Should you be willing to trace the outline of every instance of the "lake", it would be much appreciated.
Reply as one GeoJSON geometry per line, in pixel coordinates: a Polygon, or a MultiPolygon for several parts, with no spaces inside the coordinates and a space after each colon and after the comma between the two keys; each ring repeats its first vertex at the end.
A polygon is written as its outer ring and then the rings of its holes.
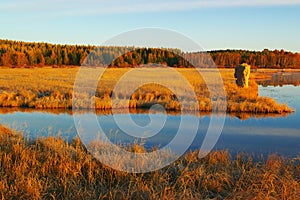
{"type": "MultiPolygon", "coordinates": [[[[273,86],[271,81],[268,85],[266,81],[259,86],[259,95],[271,97],[282,103],[286,103],[297,111],[286,116],[276,115],[251,115],[243,114],[238,116],[232,115],[227,115],[225,119],[225,124],[221,135],[217,143],[214,148],[216,150],[226,149],[233,155],[242,152],[246,152],[256,156],[273,154],[274,153],[294,158],[300,155],[300,111],[300,93],[300,86],[287,83],[281,86],[273,86]]],[[[24,137],[32,139],[37,137],[52,136],[60,136],[70,142],[77,134],[73,118],[71,111],[59,110],[54,110],[50,111],[44,110],[16,109],[0,108],[0,123],[13,129],[23,131],[24,137]]],[[[209,114],[197,115],[188,113],[182,116],[177,113],[152,113],[151,116],[159,120],[166,117],[166,123],[157,135],[147,138],[138,140],[148,148],[155,146],[161,147],[169,143],[177,132],[181,118],[184,117],[186,121],[192,123],[196,120],[200,121],[196,137],[188,150],[194,150],[200,148],[207,130],[211,117],[209,114]]],[[[124,133],[117,125],[114,121],[113,116],[110,112],[102,113],[97,113],[98,122],[107,136],[112,142],[119,143],[132,143],[137,141],[137,139],[124,133]]],[[[134,122],[142,127],[147,125],[150,121],[149,114],[146,110],[137,110],[129,115],[134,122]]],[[[89,116],[91,113],[83,111],[81,115],[89,116]]],[[[120,112],[117,117],[129,117],[120,112]]],[[[185,124],[188,135],[188,128],[193,124],[185,124]]],[[[179,147],[184,144],[177,143],[179,147]]]]}

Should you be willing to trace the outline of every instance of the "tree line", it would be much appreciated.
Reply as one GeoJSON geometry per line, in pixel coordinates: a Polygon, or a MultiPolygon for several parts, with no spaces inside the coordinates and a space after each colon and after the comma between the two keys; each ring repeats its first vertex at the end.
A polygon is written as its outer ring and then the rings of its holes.
{"type": "Polygon", "coordinates": [[[232,68],[242,63],[246,63],[250,65],[254,68],[300,68],[300,53],[287,52],[283,50],[272,50],[265,49],[261,51],[235,50],[221,50],[205,52],[183,52],[178,49],[146,48],[124,47],[108,47],[104,46],[98,47],[90,45],[66,45],[43,43],[6,40],[0,40],[0,66],[11,67],[53,66],[56,67],[85,65],[90,66],[97,66],[108,65],[111,67],[135,67],[152,63],[175,67],[210,67],[216,65],[221,68],[232,68]]]}

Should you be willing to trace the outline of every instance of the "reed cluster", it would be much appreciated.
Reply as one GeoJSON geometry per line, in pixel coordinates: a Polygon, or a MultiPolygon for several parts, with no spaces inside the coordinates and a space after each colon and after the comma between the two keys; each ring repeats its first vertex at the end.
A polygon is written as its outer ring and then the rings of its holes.
{"type": "MultiPolygon", "coordinates": [[[[67,143],[60,138],[39,138],[34,141],[23,140],[22,134],[0,127],[0,198],[5,199],[300,199],[300,158],[290,159],[274,155],[256,160],[245,154],[240,154],[233,158],[227,151],[216,151],[199,160],[197,151],[188,153],[167,167],[153,172],[138,174],[117,171],[100,163],[89,154],[78,139],[74,139],[72,143],[67,143]]],[[[129,150],[138,153],[147,151],[143,146],[133,145],[129,150]]],[[[120,158],[120,164],[127,161],[120,158]]]]}

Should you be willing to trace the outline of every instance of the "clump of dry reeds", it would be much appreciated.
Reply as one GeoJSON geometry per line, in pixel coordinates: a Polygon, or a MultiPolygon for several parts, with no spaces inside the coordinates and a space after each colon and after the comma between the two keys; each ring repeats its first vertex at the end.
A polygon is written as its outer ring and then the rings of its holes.
{"type": "Polygon", "coordinates": [[[226,89],[228,101],[227,110],[229,112],[236,112],[241,113],[245,112],[258,113],[275,113],[279,114],[288,113],[294,111],[285,104],[281,104],[277,103],[274,99],[267,97],[262,97],[258,96],[258,86],[254,80],[251,80],[248,88],[241,88],[236,85],[237,84],[230,83],[226,83],[226,89]]]}
{"type": "MultiPolygon", "coordinates": [[[[251,157],[244,154],[239,154],[233,159],[227,151],[216,151],[211,153],[203,159],[199,159],[197,151],[188,153],[170,165],[162,169],[152,172],[140,174],[132,174],[114,170],[102,164],[92,157],[82,145],[79,139],[75,139],[69,144],[58,138],[40,138],[34,141],[23,140],[22,135],[0,127],[0,198],[5,199],[300,199],[300,158],[294,159],[289,159],[270,154],[267,160],[254,161],[251,157]]],[[[133,144],[130,150],[137,153],[146,152],[145,148],[133,144]]]]}

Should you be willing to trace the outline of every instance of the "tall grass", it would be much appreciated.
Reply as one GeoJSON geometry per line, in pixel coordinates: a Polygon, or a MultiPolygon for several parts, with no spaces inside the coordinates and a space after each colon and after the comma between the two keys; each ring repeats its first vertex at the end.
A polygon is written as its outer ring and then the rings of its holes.
{"type": "MultiPolygon", "coordinates": [[[[83,108],[112,109],[112,99],[115,107],[122,108],[148,108],[155,104],[160,104],[169,110],[197,110],[209,112],[213,109],[218,110],[227,110],[227,112],[277,113],[293,112],[287,105],[278,104],[270,98],[258,96],[258,88],[254,78],[263,76],[263,74],[255,74],[250,77],[249,88],[241,88],[237,87],[233,76],[234,70],[220,70],[227,96],[228,105],[226,109],[222,107],[218,98],[214,99],[217,103],[213,105],[210,96],[218,97],[218,91],[209,91],[203,79],[195,69],[175,69],[185,77],[192,86],[197,98],[197,102],[191,99],[182,83],[177,81],[172,75],[158,68],[152,69],[140,69],[141,73],[136,77],[122,86],[120,90],[112,95],[115,86],[117,82],[129,69],[107,69],[100,79],[95,96],[91,97],[85,93],[80,94],[81,99],[74,103],[79,107],[83,108]],[[154,80],[162,79],[168,84],[174,87],[176,91],[170,91],[170,89],[157,84],[147,84],[142,86],[128,96],[128,90],[133,82],[141,80],[141,79],[154,80]],[[183,93],[183,100],[180,105],[175,92],[183,93]]],[[[59,108],[68,109],[72,108],[72,104],[73,86],[78,68],[56,69],[50,68],[18,69],[0,68],[0,107],[19,107],[43,109],[48,109],[59,108]]],[[[95,69],[89,69],[86,77],[88,83],[95,78],[95,69]]],[[[202,74],[209,79],[213,79],[216,72],[209,70],[203,70],[202,74]]],[[[217,85],[223,83],[214,83],[217,85]]]]}
{"type": "MultiPolygon", "coordinates": [[[[59,138],[41,138],[34,141],[25,141],[21,135],[0,126],[0,198],[5,199],[300,199],[300,158],[289,159],[271,154],[266,160],[262,158],[255,162],[252,157],[242,154],[232,158],[227,151],[216,151],[211,153],[203,159],[198,158],[197,151],[188,153],[172,164],[162,169],[153,172],[141,174],[132,174],[114,170],[102,164],[96,160],[87,152],[78,139],[74,139],[70,145],[59,138]]],[[[136,153],[147,151],[142,147],[135,145],[130,149],[136,153]]],[[[124,162],[121,157],[120,162],[124,162]]]]}

